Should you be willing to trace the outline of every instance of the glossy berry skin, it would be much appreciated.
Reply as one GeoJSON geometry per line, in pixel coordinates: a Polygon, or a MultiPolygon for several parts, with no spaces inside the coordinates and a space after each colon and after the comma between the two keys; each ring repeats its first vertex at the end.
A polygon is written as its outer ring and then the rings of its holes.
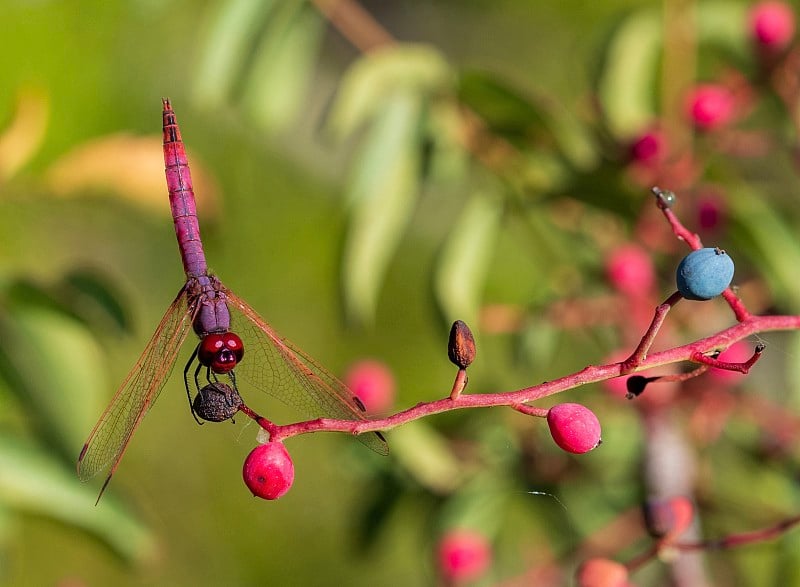
{"type": "Polygon", "coordinates": [[[557,445],[565,451],[575,454],[585,453],[597,447],[601,441],[601,427],[599,421],[593,412],[581,404],[573,403],[564,403],[551,407],[547,414],[547,421],[552,436],[557,445]]]}
{"type": "Polygon", "coordinates": [[[477,531],[463,529],[449,531],[439,542],[437,553],[439,571],[442,576],[449,581],[457,582],[472,581],[484,574],[491,562],[492,556],[491,547],[486,537],[477,531]]]}
{"type": "Polygon", "coordinates": [[[773,0],[757,3],[749,12],[749,32],[751,37],[757,45],[772,52],[782,51],[791,43],[795,33],[795,17],[791,6],[785,2],[773,0]]]}
{"type": "Polygon", "coordinates": [[[711,299],[721,294],[730,285],[734,272],[734,264],[731,258],[722,250],[718,248],[704,248],[690,252],[680,263],[676,272],[676,280],[678,289],[685,299],[702,301],[711,299]]]}
{"type": "Polygon", "coordinates": [[[246,459],[243,468],[243,477],[246,485],[255,496],[268,500],[274,500],[280,498],[291,488],[294,478],[294,467],[290,456],[282,443],[276,441],[258,445],[253,449],[246,459]]]}

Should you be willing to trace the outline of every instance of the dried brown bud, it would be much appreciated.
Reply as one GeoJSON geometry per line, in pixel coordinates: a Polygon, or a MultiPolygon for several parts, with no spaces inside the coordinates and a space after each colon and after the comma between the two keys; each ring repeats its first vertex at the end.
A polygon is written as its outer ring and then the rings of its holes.
{"type": "Polygon", "coordinates": [[[474,360],[476,353],[476,349],[473,336],[469,328],[463,321],[458,320],[453,323],[450,333],[448,347],[448,355],[450,360],[461,369],[466,369],[474,360]]]}
{"type": "Polygon", "coordinates": [[[237,391],[230,386],[220,382],[208,384],[201,389],[193,401],[193,409],[197,416],[204,420],[214,422],[220,422],[232,418],[237,412],[242,404],[242,400],[237,391]]]}

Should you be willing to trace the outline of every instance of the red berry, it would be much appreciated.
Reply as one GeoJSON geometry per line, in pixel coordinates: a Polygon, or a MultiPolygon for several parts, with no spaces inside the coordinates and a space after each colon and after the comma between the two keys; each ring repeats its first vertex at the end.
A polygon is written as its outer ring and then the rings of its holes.
{"type": "Polygon", "coordinates": [[[602,558],[592,558],[583,562],[578,569],[576,576],[577,587],[626,587],[629,585],[628,580],[628,572],[625,566],[613,560],[602,558]]]}
{"type": "Polygon", "coordinates": [[[599,421],[593,412],[581,404],[571,403],[565,403],[554,406],[548,411],[547,420],[551,434],[556,444],[564,450],[571,453],[580,454],[590,451],[601,443],[601,427],[599,421]]]}
{"type": "Polygon", "coordinates": [[[638,296],[649,293],[655,282],[655,275],[651,259],[645,250],[636,245],[631,244],[620,247],[612,251],[608,256],[605,267],[607,278],[615,289],[624,294],[638,296]]]}
{"type": "Polygon", "coordinates": [[[724,86],[715,84],[702,84],[694,88],[688,95],[686,101],[686,113],[697,128],[708,131],[722,127],[733,119],[735,108],[734,98],[730,90],[724,86]]]}
{"type": "Polygon", "coordinates": [[[354,363],[348,370],[344,379],[347,386],[361,402],[369,413],[378,413],[386,411],[392,407],[395,397],[395,382],[392,372],[388,366],[382,362],[375,360],[364,360],[354,363]]]}
{"type": "Polygon", "coordinates": [[[440,541],[438,547],[438,564],[440,572],[444,578],[453,581],[468,581],[476,579],[485,573],[491,562],[492,556],[491,546],[484,535],[474,530],[462,529],[449,531],[440,541]]]}
{"type": "Polygon", "coordinates": [[[245,460],[243,470],[243,477],[246,485],[255,496],[270,500],[278,499],[282,496],[291,488],[294,478],[294,467],[290,455],[282,443],[276,441],[258,445],[252,450],[245,460]]]}
{"type": "Polygon", "coordinates": [[[724,221],[725,211],[724,202],[719,198],[715,196],[707,196],[700,200],[697,205],[698,220],[700,228],[708,231],[719,228],[724,221]]]}
{"type": "Polygon", "coordinates": [[[786,48],[792,40],[795,32],[795,18],[791,7],[786,3],[779,1],[769,0],[753,6],[749,14],[749,32],[752,39],[760,46],[772,52],[780,51],[786,48]]]}
{"type": "Polygon", "coordinates": [[[644,165],[652,165],[662,161],[665,157],[666,153],[666,138],[664,134],[657,130],[649,130],[635,138],[630,147],[630,155],[632,160],[637,163],[644,165]]]}

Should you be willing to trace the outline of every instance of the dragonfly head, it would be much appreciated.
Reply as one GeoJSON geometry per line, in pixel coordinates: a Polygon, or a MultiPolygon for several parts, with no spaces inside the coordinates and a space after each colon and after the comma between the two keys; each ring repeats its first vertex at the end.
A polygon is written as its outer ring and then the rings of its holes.
{"type": "Polygon", "coordinates": [[[230,332],[224,333],[212,333],[204,336],[200,343],[198,350],[198,359],[202,365],[209,367],[216,373],[226,373],[234,369],[241,360],[244,354],[244,346],[239,336],[230,332]]]}

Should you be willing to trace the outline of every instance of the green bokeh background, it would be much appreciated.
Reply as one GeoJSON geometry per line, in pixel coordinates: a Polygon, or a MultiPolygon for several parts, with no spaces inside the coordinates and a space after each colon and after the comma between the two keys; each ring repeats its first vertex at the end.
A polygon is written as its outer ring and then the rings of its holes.
{"type": "MultiPolygon", "coordinates": [[[[216,182],[217,209],[201,225],[209,263],[224,283],[262,313],[274,327],[337,374],[358,358],[376,357],[390,365],[397,379],[399,408],[445,395],[454,374],[445,354],[447,327],[434,303],[429,274],[444,236],[437,228],[453,202],[423,200],[392,261],[371,327],[355,329],[343,319],[339,272],[347,214],[340,194],[346,177],[343,152],[320,137],[321,120],[342,75],[358,54],[333,31],[326,34],[300,119],[275,134],[252,124],[234,99],[229,108],[201,108],[193,91],[209,30],[227,3],[143,0],[124,2],[0,0],[0,120],[11,121],[19,91],[32,88],[46,96],[50,111],[45,135],[34,157],[10,180],[0,185],[0,276],[5,283],[21,277],[42,284],[54,283],[73,267],[96,269],[113,284],[133,325],[131,335],[103,328],[93,332],[104,352],[86,357],[108,392],[62,414],[82,422],[85,433],[133,362],[183,281],[164,188],[162,209],[100,190],[64,197],[51,193],[44,179],[50,166],[68,151],[89,140],[118,132],[159,137],[161,96],[170,96],[194,164],[216,182]]],[[[417,585],[434,583],[432,518],[436,501],[406,495],[366,545],[363,540],[364,508],[376,495],[374,471],[395,466],[350,439],[321,433],[289,441],[296,468],[295,487],[274,504],[252,498],[240,480],[241,463],[255,443],[256,426],[244,423],[197,426],[188,413],[180,378],[175,375],[138,431],[96,515],[124,501],[151,531],[155,546],[144,562],[126,562],[95,536],[29,508],[17,516],[0,509],[0,534],[6,554],[0,558],[0,580],[15,585],[417,585]]],[[[400,40],[433,44],[456,66],[487,68],[569,105],[586,94],[592,76],[591,65],[613,18],[648,2],[451,2],[367,2],[363,5],[400,40]]],[[[534,375],[516,363],[507,337],[478,338],[481,359],[470,379],[476,391],[517,389],[603,359],[603,341],[581,339],[534,375]]],[[[514,298],[534,277],[511,268],[529,261],[529,254],[501,241],[498,276],[486,286],[499,299],[514,298]]],[[[36,429],[35,412],[27,411],[9,390],[2,390],[0,425],[14,431],[36,429]]],[[[629,506],[636,488],[603,487],[622,477],[607,454],[586,456],[587,467],[607,473],[599,489],[629,506]]],[[[559,527],[559,540],[574,547],[579,540],[556,503],[545,498],[536,506],[559,527]]],[[[258,397],[251,403],[280,423],[297,416],[272,398],[258,397]]],[[[616,413],[604,439],[612,447],[635,423],[631,417],[616,413]]],[[[582,511],[577,497],[569,506],[576,517],[612,514],[582,511]]],[[[497,576],[524,571],[523,563],[499,571],[497,576]]],[[[583,390],[571,397],[594,401],[583,390]]]]}

